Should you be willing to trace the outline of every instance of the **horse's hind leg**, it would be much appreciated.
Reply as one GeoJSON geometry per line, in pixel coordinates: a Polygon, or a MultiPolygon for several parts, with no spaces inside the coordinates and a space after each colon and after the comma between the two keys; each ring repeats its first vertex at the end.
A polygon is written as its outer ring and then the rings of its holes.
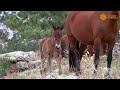
{"type": "Polygon", "coordinates": [[[99,62],[100,49],[101,42],[100,38],[96,38],[94,41],[94,44],[95,48],[94,46],[95,51],[94,49],[95,53],[94,62],[95,68],[94,72],[96,75],[97,71],[97,70],[99,62]]]}
{"type": "Polygon", "coordinates": [[[80,73],[80,69],[79,56],[78,51],[76,49],[77,44],[77,40],[73,37],[70,37],[69,39],[70,43],[69,48],[69,69],[71,73],[73,71],[78,73],[79,71],[80,73]]]}
{"type": "Polygon", "coordinates": [[[71,73],[73,71],[72,66],[74,65],[72,60],[73,58],[73,53],[70,48],[70,44],[69,47],[69,72],[71,73]]]}
{"type": "Polygon", "coordinates": [[[79,53],[79,57],[80,63],[84,52],[86,48],[86,45],[83,44],[82,43],[78,49],[79,53]]]}

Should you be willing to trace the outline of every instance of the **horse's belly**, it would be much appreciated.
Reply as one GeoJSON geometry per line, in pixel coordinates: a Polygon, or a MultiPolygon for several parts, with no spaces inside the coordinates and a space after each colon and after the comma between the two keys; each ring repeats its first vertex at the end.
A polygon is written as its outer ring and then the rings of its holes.
{"type": "Polygon", "coordinates": [[[91,33],[88,29],[88,32],[85,28],[84,30],[79,29],[77,30],[78,29],[74,30],[73,34],[75,38],[79,41],[84,44],[87,44],[93,41],[93,37],[92,32],[91,33]],[[85,32],[85,30],[86,30],[86,31],[85,32]],[[77,33],[78,32],[80,33],[77,33]]]}

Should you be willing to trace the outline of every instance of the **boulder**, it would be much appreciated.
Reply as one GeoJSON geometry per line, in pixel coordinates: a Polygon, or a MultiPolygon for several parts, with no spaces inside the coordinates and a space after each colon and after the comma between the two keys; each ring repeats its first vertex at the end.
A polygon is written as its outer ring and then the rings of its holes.
{"type": "Polygon", "coordinates": [[[113,49],[113,58],[120,58],[120,43],[116,43],[113,49]]]}
{"type": "Polygon", "coordinates": [[[30,52],[17,51],[13,52],[2,54],[1,53],[0,58],[7,58],[11,61],[11,65],[12,69],[11,67],[9,71],[12,73],[16,72],[17,71],[21,71],[29,69],[33,69],[39,67],[41,63],[39,59],[38,61],[37,58],[38,58],[36,53],[32,51],[30,52]]]}
{"type": "Polygon", "coordinates": [[[16,63],[16,68],[20,71],[24,70],[29,69],[28,63],[26,62],[20,61],[16,63]]]}
{"type": "Polygon", "coordinates": [[[37,61],[29,61],[28,64],[29,68],[32,69],[39,67],[40,67],[41,63],[40,60],[35,60],[37,61]]]}
{"type": "Polygon", "coordinates": [[[12,62],[24,61],[28,62],[29,61],[33,61],[37,59],[37,57],[36,53],[32,52],[34,51],[28,52],[18,51],[14,51],[16,52],[12,52],[3,54],[0,55],[0,58],[6,58],[10,59],[11,63],[12,62]]]}

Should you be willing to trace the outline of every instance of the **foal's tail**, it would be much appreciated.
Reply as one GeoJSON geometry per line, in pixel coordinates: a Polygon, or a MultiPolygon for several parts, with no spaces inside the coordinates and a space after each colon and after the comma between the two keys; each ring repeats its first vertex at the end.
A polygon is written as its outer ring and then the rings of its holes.
{"type": "Polygon", "coordinates": [[[47,38],[42,38],[44,39],[39,40],[39,47],[41,59],[43,57],[42,53],[43,54],[42,48],[44,43],[47,38]]]}
{"type": "Polygon", "coordinates": [[[39,42],[39,47],[41,51],[43,44],[47,38],[42,38],[44,39],[40,39],[39,42]]]}

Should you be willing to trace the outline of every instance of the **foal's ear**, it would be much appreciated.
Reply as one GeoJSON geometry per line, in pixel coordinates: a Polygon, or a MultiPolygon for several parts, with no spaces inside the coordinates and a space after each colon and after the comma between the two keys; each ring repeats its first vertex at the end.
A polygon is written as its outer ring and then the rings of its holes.
{"type": "Polygon", "coordinates": [[[62,31],[64,27],[63,23],[60,28],[62,31]]]}
{"type": "Polygon", "coordinates": [[[56,30],[56,28],[52,23],[52,26],[53,30],[56,30]]]}

